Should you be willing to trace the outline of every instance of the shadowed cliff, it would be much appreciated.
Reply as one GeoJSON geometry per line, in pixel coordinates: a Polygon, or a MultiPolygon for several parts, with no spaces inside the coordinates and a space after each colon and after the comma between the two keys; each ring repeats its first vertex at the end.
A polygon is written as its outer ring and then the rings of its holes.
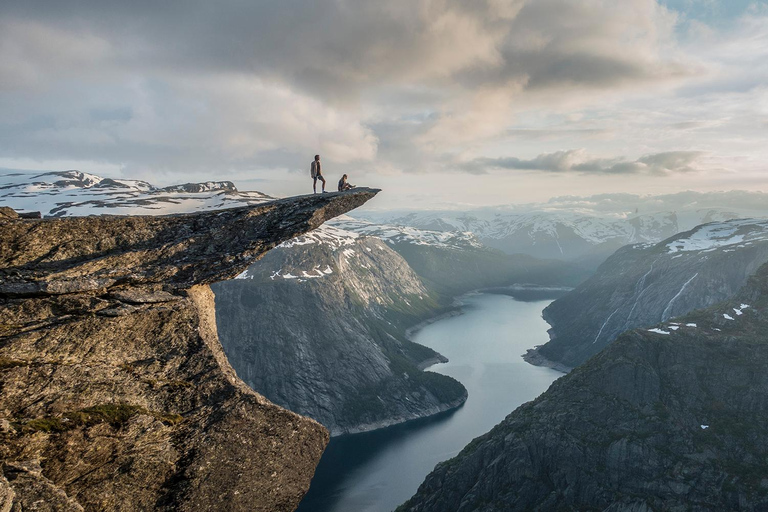
{"type": "Polygon", "coordinates": [[[251,390],[235,375],[221,348],[216,329],[214,301],[208,284],[235,276],[271,248],[371,199],[378,190],[358,189],[349,192],[289,198],[255,206],[194,214],[157,217],[98,217],[34,220],[20,220],[7,208],[0,211],[0,471],[0,511],[12,506],[25,510],[42,502],[52,510],[218,510],[224,502],[229,510],[293,510],[305,492],[329,435],[318,423],[282,409],[251,390]]]}

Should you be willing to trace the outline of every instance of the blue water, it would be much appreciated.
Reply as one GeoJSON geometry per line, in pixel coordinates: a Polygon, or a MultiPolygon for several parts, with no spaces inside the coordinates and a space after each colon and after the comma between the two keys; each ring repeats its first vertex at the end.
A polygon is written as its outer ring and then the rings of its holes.
{"type": "Polygon", "coordinates": [[[488,431],[518,406],[535,398],[562,374],[553,370],[529,365],[520,357],[527,349],[548,342],[547,325],[541,317],[541,312],[551,301],[520,302],[506,295],[474,294],[462,298],[464,314],[435,322],[417,333],[413,341],[433,348],[450,359],[449,363],[433,366],[430,370],[454,377],[467,387],[469,398],[463,407],[437,416],[373,432],[332,439],[318,467],[310,489],[299,508],[299,512],[375,512],[390,511],[413,495],[424,478],[438,463],[454,456],[474,438],[488,431]]]}

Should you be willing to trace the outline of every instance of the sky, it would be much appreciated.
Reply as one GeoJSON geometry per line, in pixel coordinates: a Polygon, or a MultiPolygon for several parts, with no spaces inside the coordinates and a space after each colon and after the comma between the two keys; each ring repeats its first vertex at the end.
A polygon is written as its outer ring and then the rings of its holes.
{"type": "Polygon", "coordinates": [[[664,194],[687,190],[768,190],[768,2],[740,0],[388,0],[175,1],[5,0],[0,4],[0,170],[80,170],[105,176],[146,180],[159,185],[216,179],[234,181],[238,187],[282,196],[310,192],[309,163],[319,153],[331,188],[342,173],[349,173],[350,183],[382,188],[376,208],[442,208],[545,201],[554,196],[611,193],[664,194]]]}

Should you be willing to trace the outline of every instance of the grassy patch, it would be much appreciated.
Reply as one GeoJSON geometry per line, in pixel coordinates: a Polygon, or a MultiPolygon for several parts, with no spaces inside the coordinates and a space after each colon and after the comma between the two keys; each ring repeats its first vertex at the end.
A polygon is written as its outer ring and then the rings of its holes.
{"type": "Polygon", "coordinates": [[[0,357],[0,370],[8,369],[21,366],[27,366],[29,363],[25,361],[6,358],[4,357],[0,357]]]}
{"type": "Polygon", "coordinates": [[[172,389],[178,389],[189,388],[193,386],[190,382],[184,380],[180,380],[176,379],[177,380],[172,380],[165,382],[165,385],[171,388],[172,389]]]}
{"type": "Polygon", "coordinates": [[[40,432],[51,433],[62,432],[67,429],[66,425],[58,418],[54,417],[45,417],[31,420],[22,425],[22,430],[29,432],[40,432]]]}
{"type": "Polygon", "coordinates": [[[103,423],[107,423],[114,428],[118,429],[123,427],[133,416],[141,414],[151,416],[168,425],[174,425],[180,423],[184,418],[180,415],[151,411],[141,406],[123,403],[113,403],[109,404],[102,404],[66,413],[61,416],[52,416],[37,418],[20,423],[22,431],[28,433],[35,432],[56,433],[63,432],[78,427],[87,427],[103,423]]]}

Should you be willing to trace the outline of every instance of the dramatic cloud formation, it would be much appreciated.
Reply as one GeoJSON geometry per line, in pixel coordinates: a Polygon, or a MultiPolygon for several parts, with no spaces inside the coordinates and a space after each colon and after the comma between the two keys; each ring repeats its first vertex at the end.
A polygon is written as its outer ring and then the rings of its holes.
{"type": "Polygon", "coordinates": [[[585,184],[595,176],[643,176],[646,181],[716,171],[754,186],[767,153],[758,149],[768,130],[768,12],[757,5],[716,9],[717,2],[633,0],[618,3],[607,0],[391,0],[285,0],[278,2],[133,1],[120,3],[83,0],[75,2],[7,0],[0,5],[0,167],[46,167],[61,163],[110,169],[119,174],[170,181],[209,176],[271,180],[295,181],[313,154],[320,152],[332,168],[365,175],[373,184],[391,175],[443,173],[446,167],[476,173],[535,171],[582,176],[585,184]]]}
{"type": "Polygon", "coordinates": [[[604,159],[591,157],[580,149],[538,155],[535,159],[526,160],[513,157],[492,159],[484,158],[479,158],[461,165],[462,169],[472,173],[485,172],[490,169],[504,169],[538,171],[555,172],[571,172],[589,174],[632,174],[665,175],[675,173],[687,173],[696,171],[695,163],[704,152],[688,151],[678,151],[646,155],[634,161],[628,161],[623,158],[604,159]]]}

